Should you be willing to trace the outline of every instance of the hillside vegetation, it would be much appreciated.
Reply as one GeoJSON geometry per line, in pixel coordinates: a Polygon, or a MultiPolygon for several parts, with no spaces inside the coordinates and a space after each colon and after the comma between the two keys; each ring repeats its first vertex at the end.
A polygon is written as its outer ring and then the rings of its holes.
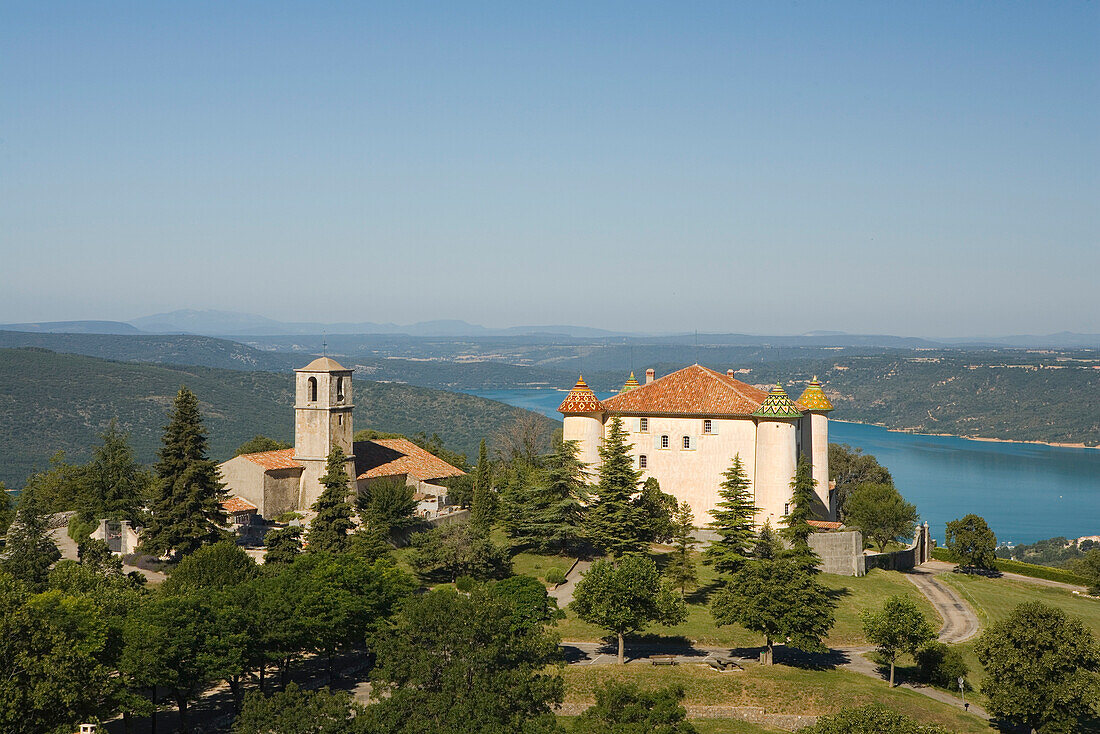
{"type": "MultiPolygon", "coordinates": [[[[122,428],[132,433],[132,443],[140,461],[153,461],[169,406],[180,385],[185,384],[198,395],[210,435],[212,457],[221,460],[231,457],[238,445],[259,433],[284,441],[293,439],[293,376],[285,373],[236,371],[195,366],[173,366],[118,362],[36,349],[0,349],[0,478],[10,488],[20,487],[32,470],[45,468],[54,452],[65,451],[71,460],[84,460],[111,418],[117,417],[122,428]]],[[[476,452],[478,442],[526,411],[477,397],[412,386],[356,380],[354,396],[356,429],[368,428],[411,435],[419,432],[438,433],[447,447],[470,455],[476,452]]],[[[555,423],[540,417],[549,427],[555,423]]]]}

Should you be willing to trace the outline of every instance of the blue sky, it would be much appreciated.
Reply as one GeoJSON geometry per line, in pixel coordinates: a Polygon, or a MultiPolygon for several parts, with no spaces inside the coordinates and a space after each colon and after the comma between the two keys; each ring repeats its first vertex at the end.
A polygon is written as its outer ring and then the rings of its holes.
{"type": "Polygon", "coordinates": [[[133,317],[176,308],[238,309],[282,319],[394,321],[459,318],[492,326],[565,322],[634,331],[727,331],[789,334],[820,329],[940,336],[1100,330],[1096,283],[1100,251],[1100,3],[544,3],[7,2],[0,15],[0,321],[133,317]]]}

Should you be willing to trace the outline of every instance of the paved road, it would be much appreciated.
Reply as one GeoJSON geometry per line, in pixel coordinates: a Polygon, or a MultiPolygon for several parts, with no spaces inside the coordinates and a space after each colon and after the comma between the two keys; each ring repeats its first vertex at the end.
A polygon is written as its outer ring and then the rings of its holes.
{"type": "Polygon", "coordinates": [[[548,592],[550,596],[556,598],[559,608],[564,609],[573,599],[573,594],[577,583],[580,579],[588,570],[591,566],[593,562],[581,560],[577,562],[567,576],[565,582],[548,592]]]}
{"type": "Polygon", "coordinates": [[[927,564],[909,571],[905,575],[922,593],[931,603],[944,621],[938,638],[941,642],[953,644],[971,639],[978,633],[980,626],[977,616],[967,603],[950,587],[937,580],[934,575],[934,570],[927,568],[927,564]]]}

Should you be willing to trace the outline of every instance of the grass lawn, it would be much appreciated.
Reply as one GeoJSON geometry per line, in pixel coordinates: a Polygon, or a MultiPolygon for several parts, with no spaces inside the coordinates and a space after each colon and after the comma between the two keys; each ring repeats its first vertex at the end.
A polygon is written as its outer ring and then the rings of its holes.
{"type": "MultiPolygon", "coordinates": [[[[860,616],[861,610],[879,607],[886,597],[899,594],[907,595],[915,599],[925,613],[938,626],[940,622],[938,615],[922,594],[901,573],[876,569],[863,577],[850,577],[822,574],[818,577],[823,584],[837,593],[836,622],[826,642],[833,646],[849,646],[865,644],[860,616]]],[[[646,634],[662,637],[683,638],[705,646],[751,647],[764,644],[761,637],[738,626],[716,627],[709,611],[709,595],[719,587],[718,576],[711,567],[699,565],[700,588],[688,595],[688,618],[683,624],[672,626],[654,626],[647,629],[646,634]]],[[[558,622],[558,630],[564,640],[591,641],[598,640],[608,633],[581,621],[571,611],[567,611],[567,618],[558,622]]]]}
{"type": "Polygon", "coordinates": [[[547,572],[552,568],[559,568],[563,574],[568,571],[575,561],[576,557],[552,555],[542,555],[531,553],[522,552],[512,556],[513,572],[517,575],[528,575],[545,582],[547,572]]]}
{"type": "MultiPolygon", "coordinates": [[[[786,734],[786,730],[763,727],[755,724],[729,719],[690,719],[692,723],[700,734],[786,734]]],[[[572,731],[572,726],[577,717],[558,716],[558,720],[564,725],[567,731],[572,731]]]]}
{"type": "Polygon", "coordinates": [[[594,701],[594,690],[606,679],[631,681],[648,688],[677,684],[682,685],[686,693],[683,704],[745,706],[759,706],[772,713],[823,715],[833,713],[842,708],[876,702],[924,722],[939,723],[953,732],[990,732],[987,723],[952,706],[936,701],[904,688],[891,689],[883,682],[845,670],[808,670],[781,665],[769,666],[751,665],[739,673],[716,673],[706,665],[684,664],[673,667],[656,668],[645,663],[622,666],[570,666],[563,671],[567,701],[582,702],[594,701]]]}
{"type": "MultiPolygon", "coordinates": [[[[936,577],[953,587],[966,599],[978,616],[983,630],[995,622],[1005,618],[1018,605],[1025,602],[1038,601],[1061,608],[1071,615],[1080,618],[1100,641],[1100,601],[1075,595],[1068,591],[1004,578],[994,579],[973,575],[945,572],[936,577]]],[[[984,672],[974,652],[975,641],[959,644],[970,670],[969,681],[977,688],[984,676],[984,672]]]]}

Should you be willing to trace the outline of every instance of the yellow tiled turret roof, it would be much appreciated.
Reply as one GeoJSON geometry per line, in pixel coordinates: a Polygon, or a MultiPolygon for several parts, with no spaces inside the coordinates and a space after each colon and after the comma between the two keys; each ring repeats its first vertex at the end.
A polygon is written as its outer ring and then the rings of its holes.
{"type": "Polygon", "coordinates": [[[751,414],[756,417],[771,418],[800,418],[802,414],[778,382],[770,392],[757,411],[751,414]]]}
{"type": "Polygon", "coordinates": [[[583,376],[579,376],[578,381],[560,405],[558,411],[564,414],[601,412],[604,408],[591,389],[583,380],[583,376]]]}
{"type": "Polygon", "coordinates": [[[640,385],[635,376],[633,370],[629,377],[620,391],[620,394],[627,392],[635,388],[640,387],[640,385]]]}
{"type": "Polygon", "coordinates": [[[833,406],[825,394],[818,379],[815,375],[796,402],[797,407],[807,411],[827,412],[833,410],[833,406]]]}

